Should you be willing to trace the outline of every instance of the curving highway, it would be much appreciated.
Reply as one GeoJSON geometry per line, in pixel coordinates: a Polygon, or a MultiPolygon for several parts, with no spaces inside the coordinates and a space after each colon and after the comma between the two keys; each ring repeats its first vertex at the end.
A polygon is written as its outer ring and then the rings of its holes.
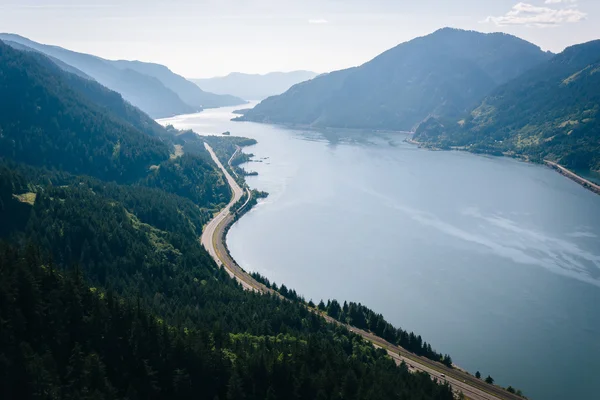
{"type": "MultiPolygon", "coordinates": [[[[255,280],[240,267],[237,264],[230,255],[226,247],[225,240],[225,232],[228,226],[234,222],[234,215],[231,210],[232,206],[242,198],[244,191],[235,180],[223,166],[210,146],[205,142],[205,147],[211,156],[213,160],[222,171],[233,193],[233,197],[224,209],[222,210],[204,227],[201,238],[201,243],[219,267],[223,267],[230,276],[235,279],[247,290],[253,290],[261,292],[272,292],[267,287],[255,280]]],[[[247,205],[251,198],[251,192],[247,190],[248,197],[242,208],[247,205]]],[[[239,150],[239,147],[234,154],[235,156],[239,150]]],[[[234,156],[229,161],[230,164],[234,156]]]]}

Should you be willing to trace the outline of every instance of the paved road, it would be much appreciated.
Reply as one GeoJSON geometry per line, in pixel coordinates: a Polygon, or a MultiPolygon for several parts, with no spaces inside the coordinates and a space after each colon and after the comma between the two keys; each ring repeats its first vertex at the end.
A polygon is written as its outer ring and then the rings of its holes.
{"type": "MultiPolygon", "coordinates": [[[[235,176],[237,178],[239,177],[231,163],[234,159],[242,150],[241,146],[236,145],[236,150],[233,154],[228,161],[228,165],[229,165],[231,171],[235,176]]],[[[246,188],[247,198],[245,202],[239,209],[240,210],[244,209],[250,201],[252,196],[251,192],[249,188],[246,188]]]]}
{"type": "Polygon", "coordinates": [[[233,160],[238,154],[240,151],[241,153],[241,147],[237,145],[236,144],[236,149],[235,151],[228,161],[228,164],[231,170],[236,177],[238,177],[238,176],[231,164],[233,160]]]}
{"type": "Polygon", "coordinates": [[[600,185],[590,181],[580,176],[560,165],[554,162],[548,160],[544,160],[545,164],[553,168],[563,175],[588,189],[597,194],[600,194],[600,185]]]}
{"type": "MultiPolygon", "coordinates": [[[[337,321],[315,309],[310,310],[314,312],[321,314],[328,322],[343,325],[348,329],[379,347],[386,349],[388,353],[397,363],[406,362],[412,370],[417,370],[426,372],[436,379],[448,382],[456,393],[460,391],[469,399],[476,400],[517,400],[521,398],[504,390],[498,386],[490,385],[456,368],[451,369],[442,364],[414,354],[400,347],[396,346],[373,334],[337,321]]],[[[231,277],[236,279],[247,290],[251,290],[263,293],[277,293],[258,282],[241,268],[230,255],[226,247],[224,234],[225,230],[233,221],[233,214],[230,209],[243,195],[243,190],[231,176],[219,161],[211,147],[205,143],[207,149],[215,162],[224,174],[233,192],[233,197],[229,204],[212,219],[204,229],[201,239],[202,244],[219,266],[224,268],[231,277]]]]}
{"type": "Polygon", "coordinates": [[[508,392],[502,388],[494,385],[490,385],[459,369],[455,368],[450,368],[440,363],[417,355],[408,351],[401,347],[394,345],[379,337],[373,334],[351,326],[346,326],[349,330],[360,335],[367,340],[371,342],[376,346],[386,349],[399,364],[403,359],[415,369],[427,372],[438,380],[442,379],[446,381],[452,386],[455,391],[462,391],[467,398],[475,400],[495,400],[499,399],[518,400],[523,398],[508,392]],[[445,377],[441,376],[444,373],[445,377]]]}
{"type": "MultiPolygon", "coordinates": [[[[233,214],[231,208],[234,204],[240,200],[244,192],[235,180],[223,166],[210,146],[205,142],[205,146],[213,160],[222,171],[226,178],[233,192],[233,197],[226,207],[217,214],[204,228],[201,238],[201,243],[215,261],[219,267],[224,267],[226,271],[231,277],[236,279],[245,289],[266,292],[271,290],[256,281],[244,271],[230,256],[225,244],[224,235],[226,229],[233,221],[233,214]]],[[[245,204],[250,200],[250,192],[248,189],[248,198],[245,204]]]]}
{"type": "Polygon", "coordinates": [[[448,376],[436,370],[427,367],[421,364],[415,362],[411,359],[404,357],[389,350],[387,350],[388,354],[392,357],[397,364],[406,363],[410,371],[417,371],[426,372],[434,378],[441,382],[446,382],[450,384],[454,392],[458,394],[461,392],[468,398],[473,399],[498,400],[498,397],[478,389],[461,380],[448,376]]]}

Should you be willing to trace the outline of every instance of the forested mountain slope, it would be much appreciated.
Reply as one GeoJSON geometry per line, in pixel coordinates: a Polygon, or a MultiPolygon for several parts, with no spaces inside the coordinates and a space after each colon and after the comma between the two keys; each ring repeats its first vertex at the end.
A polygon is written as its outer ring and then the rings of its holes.
{"type": "Polygon", "coordinates": [[[157,79],[130,69],[121,69],[113,65],[108,61],[95,56],[75,52],[55,46],[46,45],[34,42],[17,35],[7,34],[0,34],[0,39],[18,43],[58,59],[67,64],[82,71],[106,87],[119,93],[128,101],[154,118],[168,117],[173,115],[200,111],[187,104],[174,92],[157,79]]]}
{"type": "Polygon", "coordinates": [[[123,101],[119,94],[110,91],[96,83],[62,71],[52,61],[38,54],[17,51],[0,42],[0,133],[0,156],[32,165],[65,171],[74,174],[86,174],[100,179],[125,183],[133,183],[156,187],[180,185],[178,193],[195,201],[209,201],[218,204],[225,200],[229,194],[229,188],[221,179],[219,172],[214,170],[208,155],[172,158],[173,140],[166,130],[137,109],[123,101]]]}
{"type": "Polygon", "coordinates": [[[445,28],[428,35],[401,44],[358,67],[322,75],[310,81],[296,85],[283,94],[266,99],[238,119],[262,122],[299,124],[324,127],[405,130],[411,130],[429,116],[457,116],[466,112],[494,88],[550,58],[549,54],[542,52],[539,47],[513,36],[499,33],[489,34],[445,28]]]}
{"type": "Polygon", "coordinates": [[[125,122],[116,118],[73,87],[78,86],[98,98],[102,97],[105,89],[94,83],[65,72],[45,57],[18,51],[0,42],[0,149],[0,156],[35,165],[60,168],[70,172],[92,175],[100,178],[122,181],[132,180],[144,176],[150,166],[168,158],[169,146],[159,140],[153,139],[125,122]]]}
{"type": "Polygon", "coordinates": [[[495,153],[504,152],[520,154],[538,161],[547,158],[557,162],[566,167],[576,169],[600,170],[600,40],[568,48],[547,62],[496,89],[462,119],[442,119],[429,121],[417,130],[415,140],[441,147],[464,146],[469,150],[495,153]]]}
{"type": "Polygon", "coordinates": [[[114,94],[96,91],[95,84],[60,70],[51,60],[0,44],[0,222],[0,397],[4,399],[238,399],[442,399],[454,399],[449,387],[432,381],[427,375],[410,373],[405,366],[398,366],[381,350],[377,350],[346,329],[327,323],[300,303],[245,291],[214,263],[198,240],[203,226],[231,195],[227,186],[201,146],[184,147],[183,157],[172,151],[177,138],[165,136],[155,127],[146,131],[130,121],[136,110],[123,113],[114,94]]]}

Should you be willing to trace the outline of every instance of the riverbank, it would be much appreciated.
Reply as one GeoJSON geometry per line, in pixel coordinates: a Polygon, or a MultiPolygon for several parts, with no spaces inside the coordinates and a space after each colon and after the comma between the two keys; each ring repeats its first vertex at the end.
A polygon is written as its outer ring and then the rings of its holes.
{"type": "MultiPolygon", "coordinates": [[[[558,172],[558,173],[575,182],[596,194],[600,195],[600,185],[594,183],[558,164],[549,160],[543,160],[544,164],[558,172]]],[[[496,155],[497,154],[483,153],[478,153],[471,151],[465,146],[460,147],[458,146],[453,146],[448,149],[444,149],[422,143],[406,137],[405,142],[415,145],[419,147],[434,151],[442,151],[446,150],[463,151],[475,154],[485,154],[497,156],[502,156],[514,158],[529,163],[534,163],[529,157],[511,152],[507,152],[496,155]]]]}

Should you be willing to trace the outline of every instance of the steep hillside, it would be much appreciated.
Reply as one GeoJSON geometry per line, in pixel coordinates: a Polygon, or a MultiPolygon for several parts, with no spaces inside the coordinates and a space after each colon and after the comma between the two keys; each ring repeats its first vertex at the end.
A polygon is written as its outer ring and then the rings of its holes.
{"type": "Polygon", "coordinates": [[[165,86],[173,91],[186,103],[199,109],[206,108],[212,108],[245,104],[246,102],[240,98],[233,96],[228,93],[215,94],[204,91],[194,84],[181,76],[174,73],[166,67],[160,64],[146,63],[138,61],[127,61],[121,60],[112,62],[116,66],[123,69],[130,69],[155,78],[162,82],[165,86]]]}
{"type": "Polygon", "coordinates": [[[308,71],[294,71],[292,72],[273,72],[262,75],[258,74],[247,74],[235,72],[226,76],[202,79],[190,79],[200,87],[211,92],[221,94],[232,94],[248,100],[261,100],[270,96],[282,94],[294,85],[311,79],[319,74],[308,71]]]}
{"type": "Polygon", "coordinates": [[[347,79],[354,71],[353,68],[321,75],[310,81],[303,82],[293,86],[282,95],[269,97],[250,110],[245,111],[243,115],[235,120],[245,120],[270,123],[310,124],[319,119],[335,94],[342,90],[347,79]]]}
{"type": "Polygon", "coordinates": [[[600,40],[570,47],[547,62],[496,89],[462,119],[443,119],[436,121],[429,121],[418,129],[415,140],[442,147],[463,146],[473,151],[500,153],[504,152],[520,154],[539,161],[548,158],[569,168],[600,171],[600,40]]]}
{"type": "Polygon", "coordinates": [[[64,72],[50,60],[38,54],[18,51],[0,42],[0,156],[35,165],[58,168],[75,173],[87,174],[110,180],[126,181],[143,177],[151,165],[159,163],[169,157],[170,147],[157,139],[153,139],[124,120],[116,117],[91,99],[104,100],[112,96],[113,108],[115,103],[126,108],[119,96],[92,82],[64,72]]]}
{"type": "Polygon", "coordinates": [[[108,88],[119,93],[128,101],[154,118],[158,118],[199,111],[197,107],[186,104],[175,92],[168,88],[159,80],[151,76],[145,75],[131,69],[123,69],[113,65],[111,61],[106,60],[90,55],[71,51],[55,46],[39,44],[17,35],[7,34],[0,34],[0,39],[18,43],[55,58],[70,66],[83,72],[108,88]]]}
{"type": "Polygon", "coordinates": [[[325,75],[293,87],[282,95],[267,99],[238,119],[262,122],[289,123],[326,127],[405,130],[411,130],[429,116],[456,116],[466,112],[494,88],[548,59],[550,55],[541,51],[537,46],[510,35],[502,34],[487,34],[445,28],[429,35],[398,45],[359,67],[325,75]]]}

